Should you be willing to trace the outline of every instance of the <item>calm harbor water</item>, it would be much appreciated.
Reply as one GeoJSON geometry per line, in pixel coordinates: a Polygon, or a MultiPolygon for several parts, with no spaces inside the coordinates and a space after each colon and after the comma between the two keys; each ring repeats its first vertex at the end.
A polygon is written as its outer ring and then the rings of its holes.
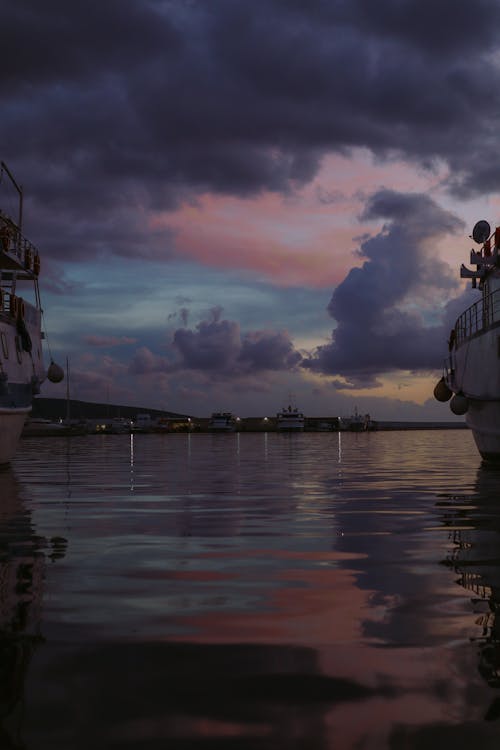
{"type": "Polygon", "coordinates": [[[206,748],[248,750],[423,748],[498,748],[500,737],[500,625],[495,620],[500,598],[500,472],[483,467],[468,430],[363,433],[93,436],[66,438],[24,439],[12,467],[0,475],[0,747],[32,750],[206,748]]]}

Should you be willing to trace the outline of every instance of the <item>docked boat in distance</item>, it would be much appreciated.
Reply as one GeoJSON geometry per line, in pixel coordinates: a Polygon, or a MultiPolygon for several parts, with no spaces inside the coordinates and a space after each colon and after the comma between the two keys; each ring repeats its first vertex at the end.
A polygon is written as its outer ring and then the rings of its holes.
{"type": "Polygon", "coordinates": [[[39,393],[41,384],[47,375],[52,382],[59,382],[63,377],[63,370],[52,361],[47,374],[44,367],[42,348],[41,306],[38,279],[40,271],[40,255],[34,246],[22,235],[22,191],[4,162],[0,162],[0,184],[8,177],[10,189],[16,191],[18,198],[18,217],[12,218],[0,206],[0,466],[9,463],[16,451],[24,423],[31,410],[33,397],[39,393]]]}
{"type": "Polygon", "coordinates": [[[457,415],[465,415],[466,423],[471,430],[480,455],[486,461],[500,462],[500,226],[492,233],[487,221],[478,221],[474,228],[472,237],[481,247],[480,251],[471,250],[470,262],[476,269],[469,269],[463,263],[460,270],[461,278],[471,279],[473,289],[478,287],[482,297],[460,315],[451,331],[448,343],[449,354],[445,361],[444,374],[434,388],[434,397],[440,401],[449,401],[452,412],[457,415]]]}
{"type": "Polygon", "coordinates": [[[297,407],[293,405],[290,398],[290,404],[277,413],[276,418],[276,426],[278,431],[291,431],[295,432],[304,430],[305,422],[305,418],[303,413],[299,411],[297,407]]]}
{"type": "Polygon", "coordinates": [[[213,412],[208,423],[208,429],[213,432],[235,432],[237,425],[237,420],[231,412],[213,412]]]}
{"type": "Polygon", "coordinates": [[[22,433],[22,437],[40,437],[60,435],[65,435],[69,434],[70,428],[61,421],[55,421],[48,419],[38,417],[36,418],[28,418],[23,425],[22,433]]]}
{"type": "Polygon", "coordinates": [[[370,431],[374,429],[374,425],[369,414],[362,415],[358,411],[357,407],[355,407],[354,413],[348,417],[339,417],[339,431],[350,431],[355,432],[370,431]]]}

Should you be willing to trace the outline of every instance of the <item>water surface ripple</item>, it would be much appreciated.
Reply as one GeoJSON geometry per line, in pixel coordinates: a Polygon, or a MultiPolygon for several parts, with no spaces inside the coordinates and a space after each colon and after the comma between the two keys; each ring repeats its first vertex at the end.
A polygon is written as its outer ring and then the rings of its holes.
{"type": "Polygon", "coordinates": [[[500,647],[495,619],[500,599],[500,473],[482,466],[469,432],[462,429],[376,433],[133,435],[24,439],[12,467],[0,474],[0,747],[33,750],[199,748],[348,750],[356,748],[497,748],[500,737],[500,647]]]}

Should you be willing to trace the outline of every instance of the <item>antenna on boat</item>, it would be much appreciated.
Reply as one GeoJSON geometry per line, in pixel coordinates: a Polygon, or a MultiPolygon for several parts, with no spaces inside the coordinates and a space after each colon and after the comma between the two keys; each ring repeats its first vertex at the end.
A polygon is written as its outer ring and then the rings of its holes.
{"type": "Polygon", "coordinates": [[[475,225],[473,229],[472,235],[472,239],[478,244],[482,244],[487,241],[490,235],[491,231],[490,224],[484,220],[479,220],[475,225]]]}

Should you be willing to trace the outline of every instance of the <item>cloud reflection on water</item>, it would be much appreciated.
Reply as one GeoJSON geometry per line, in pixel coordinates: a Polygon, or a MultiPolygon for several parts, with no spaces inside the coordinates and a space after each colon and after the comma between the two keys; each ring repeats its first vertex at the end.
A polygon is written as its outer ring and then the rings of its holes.
{"type": "MultiPolygon", "coordinates": [[[[34,746],[142,747],[170,741],[199,748],[208,742],[243,748],[353,747],[361,745],[403,747],[423,741],[459,742],[473,730],[487,748],[494,735],[494,723],[482,722],[497,695],[478,670],[478,655],[469,640],[476,628],[469,592],[456,584],[456,575],[440,563],[456,543],[448,531],[460,526],[481,539],[484,525],[496,524],[495,486],[485,482],[467,442],[471,435],[459,431],[451,433],[336,435],[141,436],[131,443],[129,436],[24,441],[7,494],[21,510],[20,541],[43,553],[43,601],[38,622],[43,640],[22,679],[26,703],[21,736],[34,746]],[[66,554],[49,564],[58,539],[68,540],[66,554]],[[455,460],[453,479],[448,472],[452,455],[455,460]]],[[[9,543],[5,556],[12,560],[13,548],[9,543]]]]}

